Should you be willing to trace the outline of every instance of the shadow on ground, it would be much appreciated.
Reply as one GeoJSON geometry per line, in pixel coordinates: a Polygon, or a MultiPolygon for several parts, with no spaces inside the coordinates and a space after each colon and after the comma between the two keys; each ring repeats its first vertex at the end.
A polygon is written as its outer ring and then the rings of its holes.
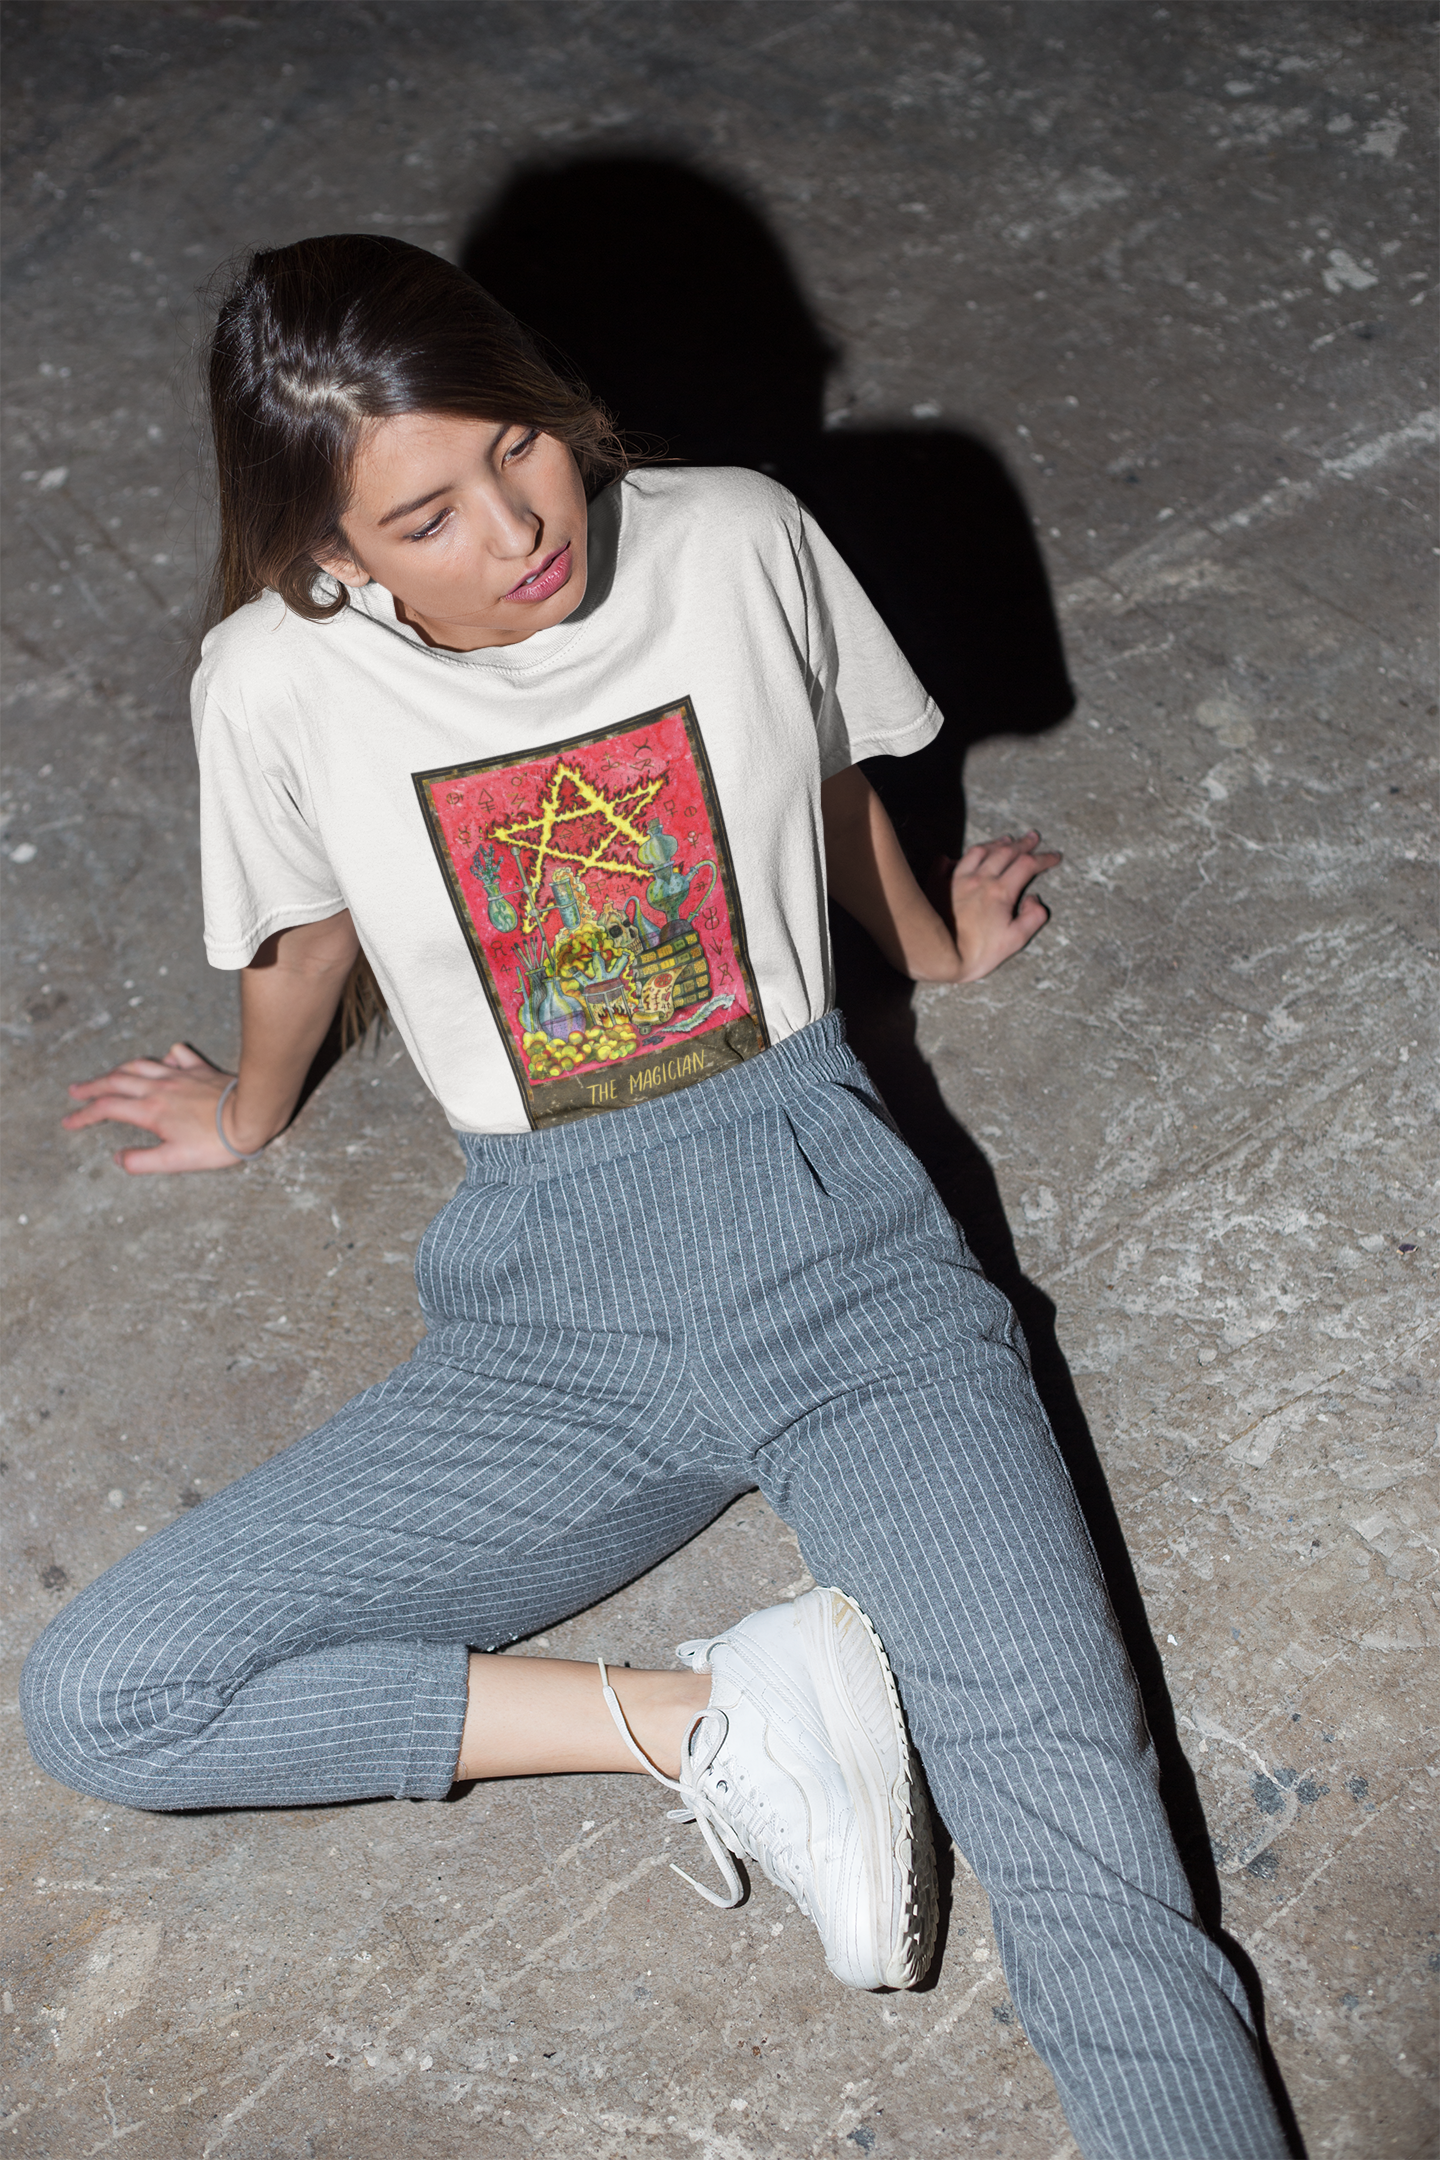
{"type": "MultiPolygon", "coordinates": [[[[952,426],[825,427],[824,386],[841,354],[816,321],[780,245],[758,214],[724,184],[662,155],[616,154],[521,168],[471,225],[460,261],[603,399],[628,437],[648,452],[697,464],[740,464],[771,473],[804,501],[845,556],[946,718],[941,736],[920,756],[866,765],[922,878],[937,853],[958,854],[965,831],[964,764],[969,746],[993,735],[1035,735],[1064,723],[1075,704],[1046,575],[1026,505],[999,456],[980,436],[952,426]]],[[[845,916],[833,914],[838,990],[853,1042],[988,1275],[1012,1300],[1027,1335],[1036,1381],[1081,1501],[1135,1670],[1160,1762],[1162,1795],[1204,1926],[1225,1943],[1261,2016],[1259,1979],[1242,1949],[1220,1929],[1221,1896],[1207,1828],[1117,1513],[1057,1335],[1053,1302],[1022,1273],[990,1163],[948,1108],[917,1042],[910,988],[845,916]]],[[[1300,2149],[1293,2116],[1267,2047],[1267,2069],[1296,2151],[1300,2149]]]]}
{"type": "Polygon", "coordinates": [[[823,387],[840,354],[818,325],[778,244],[759,216],[723,185],[668,159],[621,155],[521,170],[469,231],[462,264],[578,371],[643,446],[690,463],[747,465],[772,474],[802,497],[851,564],[947,719],[939,740],[914,759],[874,761],[872,774],[915,861],[957,849],[963,824],[962,768],[968,745],[994,733],[1037,733],[1065,719],[1075,702],[1028,511],[995,452],[976,435],[934,423],[887,429],[824,426],[823,387]]]}

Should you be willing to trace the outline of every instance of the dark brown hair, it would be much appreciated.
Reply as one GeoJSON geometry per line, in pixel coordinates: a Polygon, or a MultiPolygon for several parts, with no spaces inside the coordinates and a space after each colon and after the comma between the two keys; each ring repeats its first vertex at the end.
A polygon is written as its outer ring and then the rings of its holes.
{"type": "Polygon", "coordinates": [[[347,551],[342,522],[355,458],[366,422],[421,410],[539,427],[572,449],[589,495],[626,471],[629,459],[609,416],[581,384],[548,359],[515,318],[464,272],[424,249],[384,235],[331,235],[250,254],[221,302],[209,355],[209,406],[217,469],[220,540],[207,619],[217,622],[269,588],[307,620],[323,619],[345,608],[348,594],[317,598],[318,556],[347,551]]]}
{"type": "MultiPolygon", "coordinates": [[[[589,496],[625,471],[630,461],[609,416],[579,382],[546,358],[517,320],[464,272],[422,248],[385,236],[344,234],[312,238],[248,256],[222,299],[208,355],[209,408],[216,463],[220,538],[206,618],[214,624],[269,589],[308,621],[335,616],[349,603],[346,589],[318,598],[319,556],[348,552],[342,522],[365,423],[419,410],[538,427],[571,448],[589,496]]],[[[346,985],[340,1012],[342,1043],[358,1038],[385,1010],[383,998],[363,955],[346,985]]]]}

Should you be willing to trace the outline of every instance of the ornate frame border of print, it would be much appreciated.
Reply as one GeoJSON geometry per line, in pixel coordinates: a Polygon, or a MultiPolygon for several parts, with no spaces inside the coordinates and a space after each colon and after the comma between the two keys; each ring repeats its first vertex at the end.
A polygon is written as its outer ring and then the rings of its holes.
{"type": "Polygon", "coordinates": [[[693,705],[688,696],[626,721],[532,751],[412,775],[432,843],[534,1128],[571,1121],[685,1088],[768,1047],[768,1036],[746,944],[742,912],[722,815],[693,705]]]}

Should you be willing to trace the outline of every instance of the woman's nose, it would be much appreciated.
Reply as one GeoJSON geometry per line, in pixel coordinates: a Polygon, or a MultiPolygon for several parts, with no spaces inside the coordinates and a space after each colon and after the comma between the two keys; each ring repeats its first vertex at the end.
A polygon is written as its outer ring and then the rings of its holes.
{"type": "Polygon", "coordinates": [[[513,498],[501,489],[490,498],[491,544],[495,552],[506,559],[523,559],[539,548],[543,535],[543,517],[523,499],[513,498]]]}

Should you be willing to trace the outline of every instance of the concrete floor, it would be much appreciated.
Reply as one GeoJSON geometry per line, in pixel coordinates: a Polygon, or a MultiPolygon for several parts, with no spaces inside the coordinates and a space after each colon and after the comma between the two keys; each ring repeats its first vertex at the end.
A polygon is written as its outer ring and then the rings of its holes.
{"type": "MultiPolygon", "coordinates": [[[[47,1617],[138,1539],[287,1442],[405,1354],[419,1330],[407,1268],[419,1230],[455,1184],[459,1153],[396,1043],[342,1062],[265,1160],[232,1176],[126,1182],[101,1135],[62,1136],[63,1082],[183,1034],[222,1060],[234,1049],[233,985],[203,962],[183,645],[207,529],[192,483],[196,286],[242,244],[362,226],[458,252],[517,165],[640,150],[697,164],[768,220],[831,347],[825,443],[934,478],[971,432],[996,450],[1037,520],[1079,705],[1063,725],[1042,694],[1008,733],[1003,690],[961,727],[972,833],[1038,822],[1067,852],[1047,934],[984,986],[902,998],[853,952],[846,963],[859,1034],[980,1250],[1016,1293],[1132,1639],[1196,1883],[1263,1983],[1269,2033],[1311,2155],[1413,2157],[1433,2150],[1435,1745],[1424,1660],[1435,1644],[1433,1162],[1424,1137],[1430,1050],[1434,361],[1428,133],[1434,13],[1416,4],[804,4],[145,4],[9,8],[8,768],[5,822],[8,1298],[4,1976],[4,2148],[64,2160],[134,2137],[153,2158],[515,2154],[1061,2160],[1076,2150],[999,1977],[982,1894],[960,1864],[938,1982],[915,1996],[849,1998],[826,1976],[814,1936],[765,1882],[735,1916],[704,1908],[666,1867],[693,1842],[641,1781],[609,1777],[472,1788],[450,1803],[170,1818],[125,1815],[59,1789],[32,1768],[13,1713],[13,1674],[47,1617]]],[[[791,1536],[751,1497],[651,1577],[546,1638],[553,1651],[649,1661],[807,1579],[791,1536]]],[[[644,308],[645,229],[617,236],[615,290],[644,308]]],[[[1012,643],[1015,683],[1034,679],[1045,623],[1012,643]]],[[[909,504],[893,485],[887,531],[903,544],[909,504]]],[[[965,522],[963,489],[928,513],[965,522]]]]}

